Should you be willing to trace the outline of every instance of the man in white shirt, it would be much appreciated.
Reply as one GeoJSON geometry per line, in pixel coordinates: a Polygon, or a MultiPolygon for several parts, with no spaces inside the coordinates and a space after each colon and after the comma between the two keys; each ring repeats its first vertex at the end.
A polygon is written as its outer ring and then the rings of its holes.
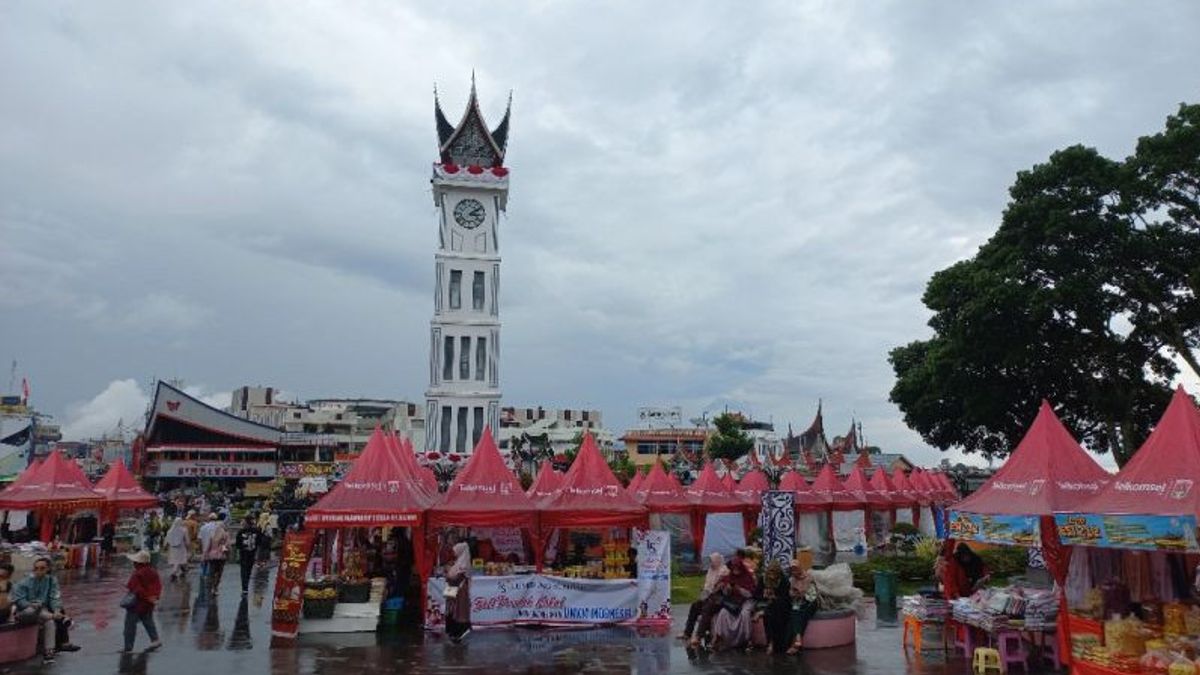
{"type": "Polygon", "coordinates": [[[213,535],[214,531],[218,526],[218,515],[214,512],[209,514],[208,519],[199,529],[200,550],[202,555],[201,572],[201,577],[207,577],[209,572],[207,561],[203,559],[203,555],[209,548],[209,543],[213,535]]]}

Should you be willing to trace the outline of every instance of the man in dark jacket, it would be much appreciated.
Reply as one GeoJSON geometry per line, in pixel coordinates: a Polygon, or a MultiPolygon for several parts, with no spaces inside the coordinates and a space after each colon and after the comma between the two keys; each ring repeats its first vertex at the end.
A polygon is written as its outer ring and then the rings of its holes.
{"type": "Polygon", "coordinates": [[[241,577],[242,594],[247,595],[251,575],[257,560],[257,552],[262,534],[252,516],[246,516],[236,537],[235,547],[238,552],[241,577]]]}

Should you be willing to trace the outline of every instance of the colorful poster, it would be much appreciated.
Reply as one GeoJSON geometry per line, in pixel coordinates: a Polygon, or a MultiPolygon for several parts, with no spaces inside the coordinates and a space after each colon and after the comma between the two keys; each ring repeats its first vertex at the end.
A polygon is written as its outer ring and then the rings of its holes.
{"type": "Polygon", "coordinates": [[[305,577],[314,542],[315,533],[311,531],[286,532],[282,548],[272,608],[272,643],[279,639],[294,639],[297,633],[305,582],[305,577]]]}
{"type": "Polygon", "coordinates": [[[986,515],[958,512],[951,512],[948,530],[950,537],[957,539],[1026,547],[1035,546],[1040,543],[1039,517],[1035,516],[1011,515],[986,515]]]}
{"type": "MultiPolygon", "coordinates": [[[[635,580],[602,580],[566,578],[541,575],[519,575],[515,576],[472,576],[470,583],[472,624],[477,626],[526,624],[533,625],[595,625],[629,623],[637,620],[639,609],[639,582],[635,580]]],[[[441,628],[444,624],[444,593],[446,585],[443,577],[429,579],[425,615],[427,628],[441,628]]]]}
{"type": "Polygon", "coordinates": [[[292,480],[297,480],[307,477],[333,477],[337,466],[333,463],[299,462],[282,462],[278,464],[277,477],[292,480]]]}
{"type": "Polygon", "coordinates": [[[1188,552],[1198,552],[1197,518],[1191,515],[1160,516],[1150,515],[1116,515],[1058,514],[1055,518],[1061,542],[1066,545],[1188,552]]]}
{"type": "Polygon", "coordinates": [[[646,530],[635,529],[633,533],[633,543],[638,553],[638,620],[671,623],[671,601],[670,597],[671,569],[670,533],[663,530],[646,530]]]}

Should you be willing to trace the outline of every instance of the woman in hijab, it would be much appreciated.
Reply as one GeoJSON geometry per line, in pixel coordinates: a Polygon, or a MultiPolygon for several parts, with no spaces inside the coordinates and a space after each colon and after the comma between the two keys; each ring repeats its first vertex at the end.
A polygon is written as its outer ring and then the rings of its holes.
{"type": "Polygon", "coordinates": [[[720,651],[724,649],[745,647],[750,641],[756,580],[742,556],[735,556],[729,566],[729,573],[724,582],[724,592],[721,602],[721,608],[712,624],[712,651],[720,651]]]}
{"type": "Polygon", "coordinates": [[[723,556],[719,553],[712,553],[709,557],[709,563],[699,600],[691,604],[683,633],[678,637],[687,641],[691,638],[697,623],[707,605],[715,601],[716,596],[715,592],[721,580],[727,576],[729,571],[724,562],[723,556]]]}
{"type": "Polygon", "coordinates": [[[972,550],[966,542],[959,542],[954,554],[954,558],[961,567],[966,579],[966,594],[972,593],[986,583],[990,575],[981,557],[972,550]]]}
{"type": "Polygon", "coordinates": [[[775,654],[783,653],[788,648],[791,641],[791,596],[789,578],[779,560],[772,560],[767,565],[764,572],[763,595],[766,605],[763,615],[764,626],[768,643],[768,651],[775,654]]]}
{"type": "Polygon", "coordinates": [[[170,578],[172,582],[185,576],[187,572],[187,565],[190,553],[188,531],[182,518],[176,516],[165,536],[165,541],[167,548],[167,561],[171,571],[170,578]]]}
{"type": "Polygon", "coordinates": [[[818,590],[810,572],[799,560],[792,560],[788,582],[788,594],[790,602],[790,622],[789,631],[792,635],[791,644],[787,651],[788,655],[795,655],[801,650],[805,631],[810,620],[819,608],[818,601],[818,590]]]}
{"type": "Polygon", "coordinates": [[[447,588],[445,592],[445,621],[447,634],[452,641],[457,643],[464,639],[471,631],[470,610],[470,576],[471,562],[469,546],[466,542],[458,542],[452,548],[455,558],[446,575],[447,588]]]}

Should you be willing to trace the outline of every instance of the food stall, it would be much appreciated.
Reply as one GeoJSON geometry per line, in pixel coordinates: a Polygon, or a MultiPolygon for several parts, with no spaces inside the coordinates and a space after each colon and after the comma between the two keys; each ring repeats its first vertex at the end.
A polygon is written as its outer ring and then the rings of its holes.
{"type": "Polygon", "coordinates": [[[1072,672],[1081,675],[1116,673],[1162,673],[1189,675],[1200,671],[1196,658],[1200,637],[1200,609],[1195,604],[1196,565],[1200,558],[1200,546],[1197,541],[1197,516],[1200,506],[1200,414],[1183,388],[1178,389],[1151,435],[1115,477],[1096,494],[1055,516],[1061,542],[1071,547],[1066,593],[1070,609],[1067,628],[1072,642],[1072,672]]]}
{"type": "MultiPolygon", "coordinates": [[[[470,591],[472,599],[481,610],[472,622],[477,626],[512,624],[525,617],[520,609],[507,616],[483,608],[503,604],[497,599],[505,596],[509,588],[523,585],[541,566],[535,502],[521,489],[520,483],[503,461],[489,429],[485,427],[471,457],[449,486],[443,501],[429,511],[427,529],[434,550],[446,550],[455,543],[449,528],[463,528],[455,537],[465,537],[472,544],[473,568],[470,591]]],[[[429,576],[424,611],[425,629],[438,630],[444,627],[444,615],[446,580],[439,574],[429,576]]]]}
{"type": "MultiPolygon", "coordinates": [[[[0,509],[8,511],[22,511],[35,513],[39,523],[39,539],[45,543],[54,545],[63,565],[69,568],[95,566],[99,557],[99,546],[90,536],[72,535],[71,519],[84,515],[98,516],[104,499],[94,491],[92,486],[76,463],[54,449],[41,465],[24,473],[11,485],[0,493],[0,509]]],[[[24,563],[32,564],[32,557],[27,560],[14,558],[13,563],[19,573],[24,570],[24,563]]]]}
{"type": "Polygon", "coordinates": [[[676,478],[665,471],[661,461],[654,461],[650,470],[637,484],[635,489],[626,489],[650,514],[650,527],[657,529],[665,529],[675,534],[674,542],[684,544],[683,549],[691,545],[699,556],[699,544],[703,537],[703,523],[697,523],[695,516],[697,507],[676,478]]]}
{"type": "MultiPolygon", "coordinates": [[[[1031,427],[997,472],[974,493],[951,508],[947,552],[960,541],[1031,548],[1040,547],[1048,570],[1060,589],[1065,586],[1067,569],[1064,557],[1071,555],[1060,546],[1053,518],[1056,512],[1074,509],[1106,485],[1112,477],[1085,452],[1044,400],[1031,427]]],[[[1005,645],[1001,658],[1028,657],[1035,645],[1055,663],[1065,656],[1064,630],[1055,638],[1062,601],[1047,584],[1027,583],[1008,587],[979,590],[950,588],[950,601],[952,612],[951,629],[957,636],[957,643],[969,654],[974,645],[989,642],[1005,645]]]]}
{"type": "Polygon", "coordinates": [[[305,533],[289,533],[285,538],[282,565],[290,571],[278,574],[273,615],[273,636],[288,637],[303,633],[374,631],[379,621],[385,583],[382,577],[367,579],[370,533],[373,528],[408,528],[416,570],[423,582],[429,577],[429,564],[424,551],[426,514],[438,499],[427,487],[427,483],[413,469],[416,459],[405,458],[406,443],[376,427],[359,457],[354,460],[344,479],[305,512],[305,533]],[[308,560],[315,546],[320,555],[316,560],[308,560]]]}
{"type": "Polygon", "coordinates": [[[649,513],[617,480],[603,458],[591,434],[586,433],[579,451],[557,490],[537,504],[543,541],[547,541],[544,572],[511,591],[520,597],[506,599],[507,605],[534,607],[520,621],[542,625],[584,625],[669,620],[669,539],[661,531],[646,531],[649,513]],[[639,541],[638,578],[629,578],[623,569],[639,541]],[[643,534],[633,533],[634,528],[642,528],[643,534]]]}
{"type": "Polygon", "coordinates": [[[157,508],[160,502],[156,496],[145,491],[121,459],[109,465],[108,470],[95,485],[94,491],[103,497],[104,503],[101,513],[101,523],[112,523],[118,534],[116,541],[118,551],[132,549],[136,542],[129,535],[136,530],[140,522],[140,510],[157,508]],[[124,513],[124,523],[118,522],[124,513]]]}

